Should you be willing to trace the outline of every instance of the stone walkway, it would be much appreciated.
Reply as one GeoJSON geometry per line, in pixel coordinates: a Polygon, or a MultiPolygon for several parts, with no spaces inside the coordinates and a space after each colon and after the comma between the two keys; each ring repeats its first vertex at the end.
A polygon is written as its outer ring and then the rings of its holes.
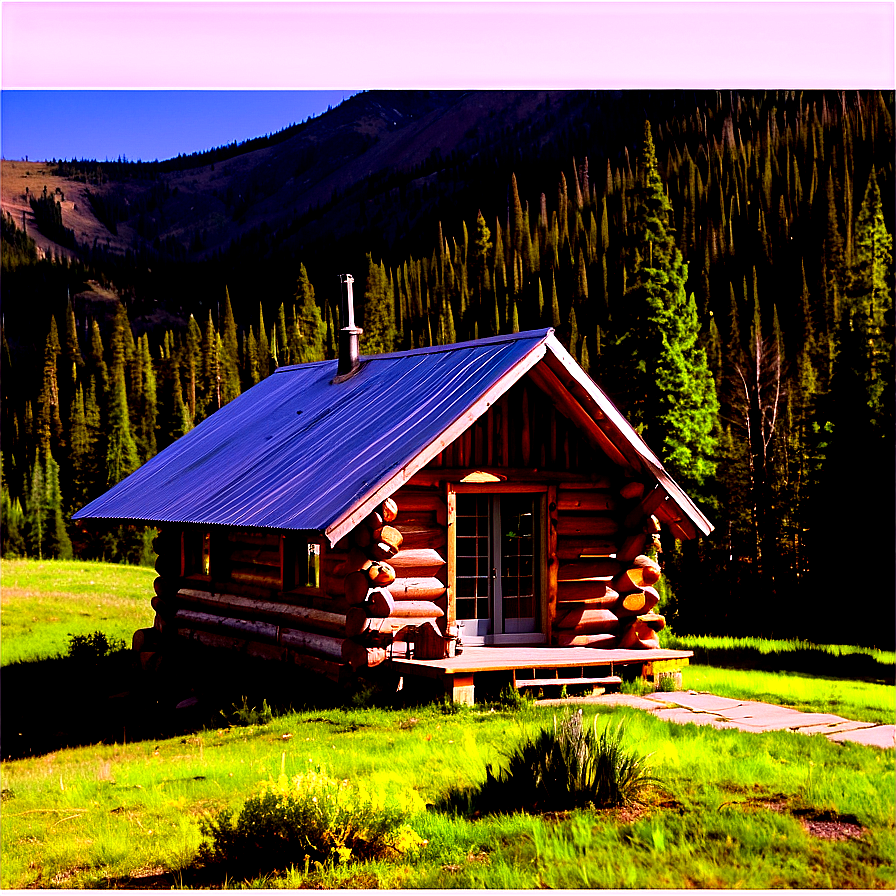
{"type": "Polygon", "coordinates": [[[758,733],[775,730],[790,730],[806,734],[821,734],[833,741],[850,741],[882,748],[894,748],[896,744],[896,724],[880,725],[875,723],[852,721],[833,714],[803,712],[766,703],[739,700],[690,691],[657,693],[641,697],[621,694],[607,694],[570,700],[543,700],[538,702],[545,705],[576,702],[629,706],[651,712],[659,718],[683,724],[709,725],[721,729],[735,728],[740,730],[758,733]]]}

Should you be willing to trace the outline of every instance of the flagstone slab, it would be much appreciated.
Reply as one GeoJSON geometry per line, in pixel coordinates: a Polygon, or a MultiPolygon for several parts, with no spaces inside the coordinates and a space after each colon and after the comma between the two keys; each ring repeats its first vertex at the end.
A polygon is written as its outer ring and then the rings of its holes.
{"type": "Polygon", "coordinates": [[[732,721],[739,721],[751,726],[779,729],[784,728],[801,728],[814,725],[834,724],[849,721],[843,718],[832,714],[820,713],[809,713],[777,706],[755,703],[757,704],[745,704],[741,707],[719,711],[717,714],[732,721]]]}
{"type": "Polygon", "coordinates": [[[707,694],[686,692],[664,692],[661,697],[656,698],[668,703],[673,703],[695,710],[713,712],[742,705],[744,701],[707,694]]]}
{"type": "Polygon", "coordinates": [[[710,713],[693,712],[685,708],[670,708],[660,710],[654,713],[656,717],[662,720],[674,722],[680,724],[712,725],[717,727],[720,720],[718,716],[710,713]]]}
{"type": "Polygon", "coordinates": [[[829,735],[828,739],[836,742],[847,741],[883,748],[894,748],[896,744],[896,725],[883,725],[854,731],[847,731],[835,734],[829,735]]]}
{"type": "Polygon", "coordinates": [[[816,725],[802,726],[798,729],[800,733],[829,735],[849,731],[859,730],[866,728],[876,727],[874,723],[844,720],[842,722],[816,725]]]}

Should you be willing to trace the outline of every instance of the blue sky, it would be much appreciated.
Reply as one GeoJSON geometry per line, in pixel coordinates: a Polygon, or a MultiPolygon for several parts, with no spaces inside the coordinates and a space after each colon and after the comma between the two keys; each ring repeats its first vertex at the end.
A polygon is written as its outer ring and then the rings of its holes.
{"type": "Polygon", "coordinates": [[[102,160],[124,157],[130,160],[161,160],[271,133],[334,107],[357,91],[349,90],[267,91],[159,90],[4,90],[0,96],[0,149],[4,158],[38,160],[84,158],[102,160]]]}

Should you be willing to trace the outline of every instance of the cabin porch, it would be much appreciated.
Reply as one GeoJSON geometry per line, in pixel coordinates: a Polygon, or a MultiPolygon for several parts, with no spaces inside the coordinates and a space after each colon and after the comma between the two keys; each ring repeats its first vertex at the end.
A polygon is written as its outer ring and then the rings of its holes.
{"type": "Polygon", "coordinates": [[[520,689],[531,687],[554,688],[566,687],[617,689],[623,678],[642,677],[652,679],[656,685],[663,676],[677,676],[679,686],[681,669],[688,664],[694,652],[661,649],[637,650],[531,646],[469,646],[458,656],[441,659],[407,658],[396,643],[394,652],[387,662],[398,675],[424,678],[437,681],[443,686],[445,695],[455,702],[474,704],[476,685],[495,694],[507,685],[520,689]]]}

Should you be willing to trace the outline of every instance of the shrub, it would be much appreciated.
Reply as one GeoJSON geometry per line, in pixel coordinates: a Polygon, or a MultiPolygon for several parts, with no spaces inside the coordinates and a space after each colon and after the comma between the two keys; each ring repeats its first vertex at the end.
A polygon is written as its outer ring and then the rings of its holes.
{"type": "Polygon", "coordinates": [[[656,780],[649,772],[644,758],[623,747],[623,723],[611,731],[608,725],[598,734],[596,716],[592,727],[584,728],[580,710],[540,732],[516,747],[509,757],[507,765],[496,777],[487,765],[485,782],[471,793],[456,793],[449,796],[447,803],[455,808],[462,807],[488,813],[519,811],[559,811],[588,806],[600,808],[614,807],[636,802],[644,788],[656,780]]]}
{"type": "Polygon", "coordinates": [[[70,634],[68,638],[67,656],[77,662],[94,663],[116,653],[126,650],[127,646],[124,640],[115,638],[109,639],[102,631],[96,631],[89,635],[70,634]]]}
{"type": "Polygon", "coordinates": [[[246,696],[242,696],[241,704],[233,703],[230,712],[221,711],[221,714],[231,726],[249,726],[264,725],[273,720],[273,712],[266,699],[263,699],[261,707],[250,706],[246,696]]]}
{"type": "Polygon", "coordinates": [[[236,818],[228,810],[200,822],[201,833],[212,840],[200,847],[199,862],[206,865],[226,864],[229,869],[252,871],[324,864],[395,856],[415,851],[426,844],[407,823],[407,819],[424,808],[424,802],[415,791],[404,793],[375,791],[363,785],[333,778],[319,769],[288,778],[283,770],[277,780],[264,781],[257,793],[248,799],[236,818]]]}

